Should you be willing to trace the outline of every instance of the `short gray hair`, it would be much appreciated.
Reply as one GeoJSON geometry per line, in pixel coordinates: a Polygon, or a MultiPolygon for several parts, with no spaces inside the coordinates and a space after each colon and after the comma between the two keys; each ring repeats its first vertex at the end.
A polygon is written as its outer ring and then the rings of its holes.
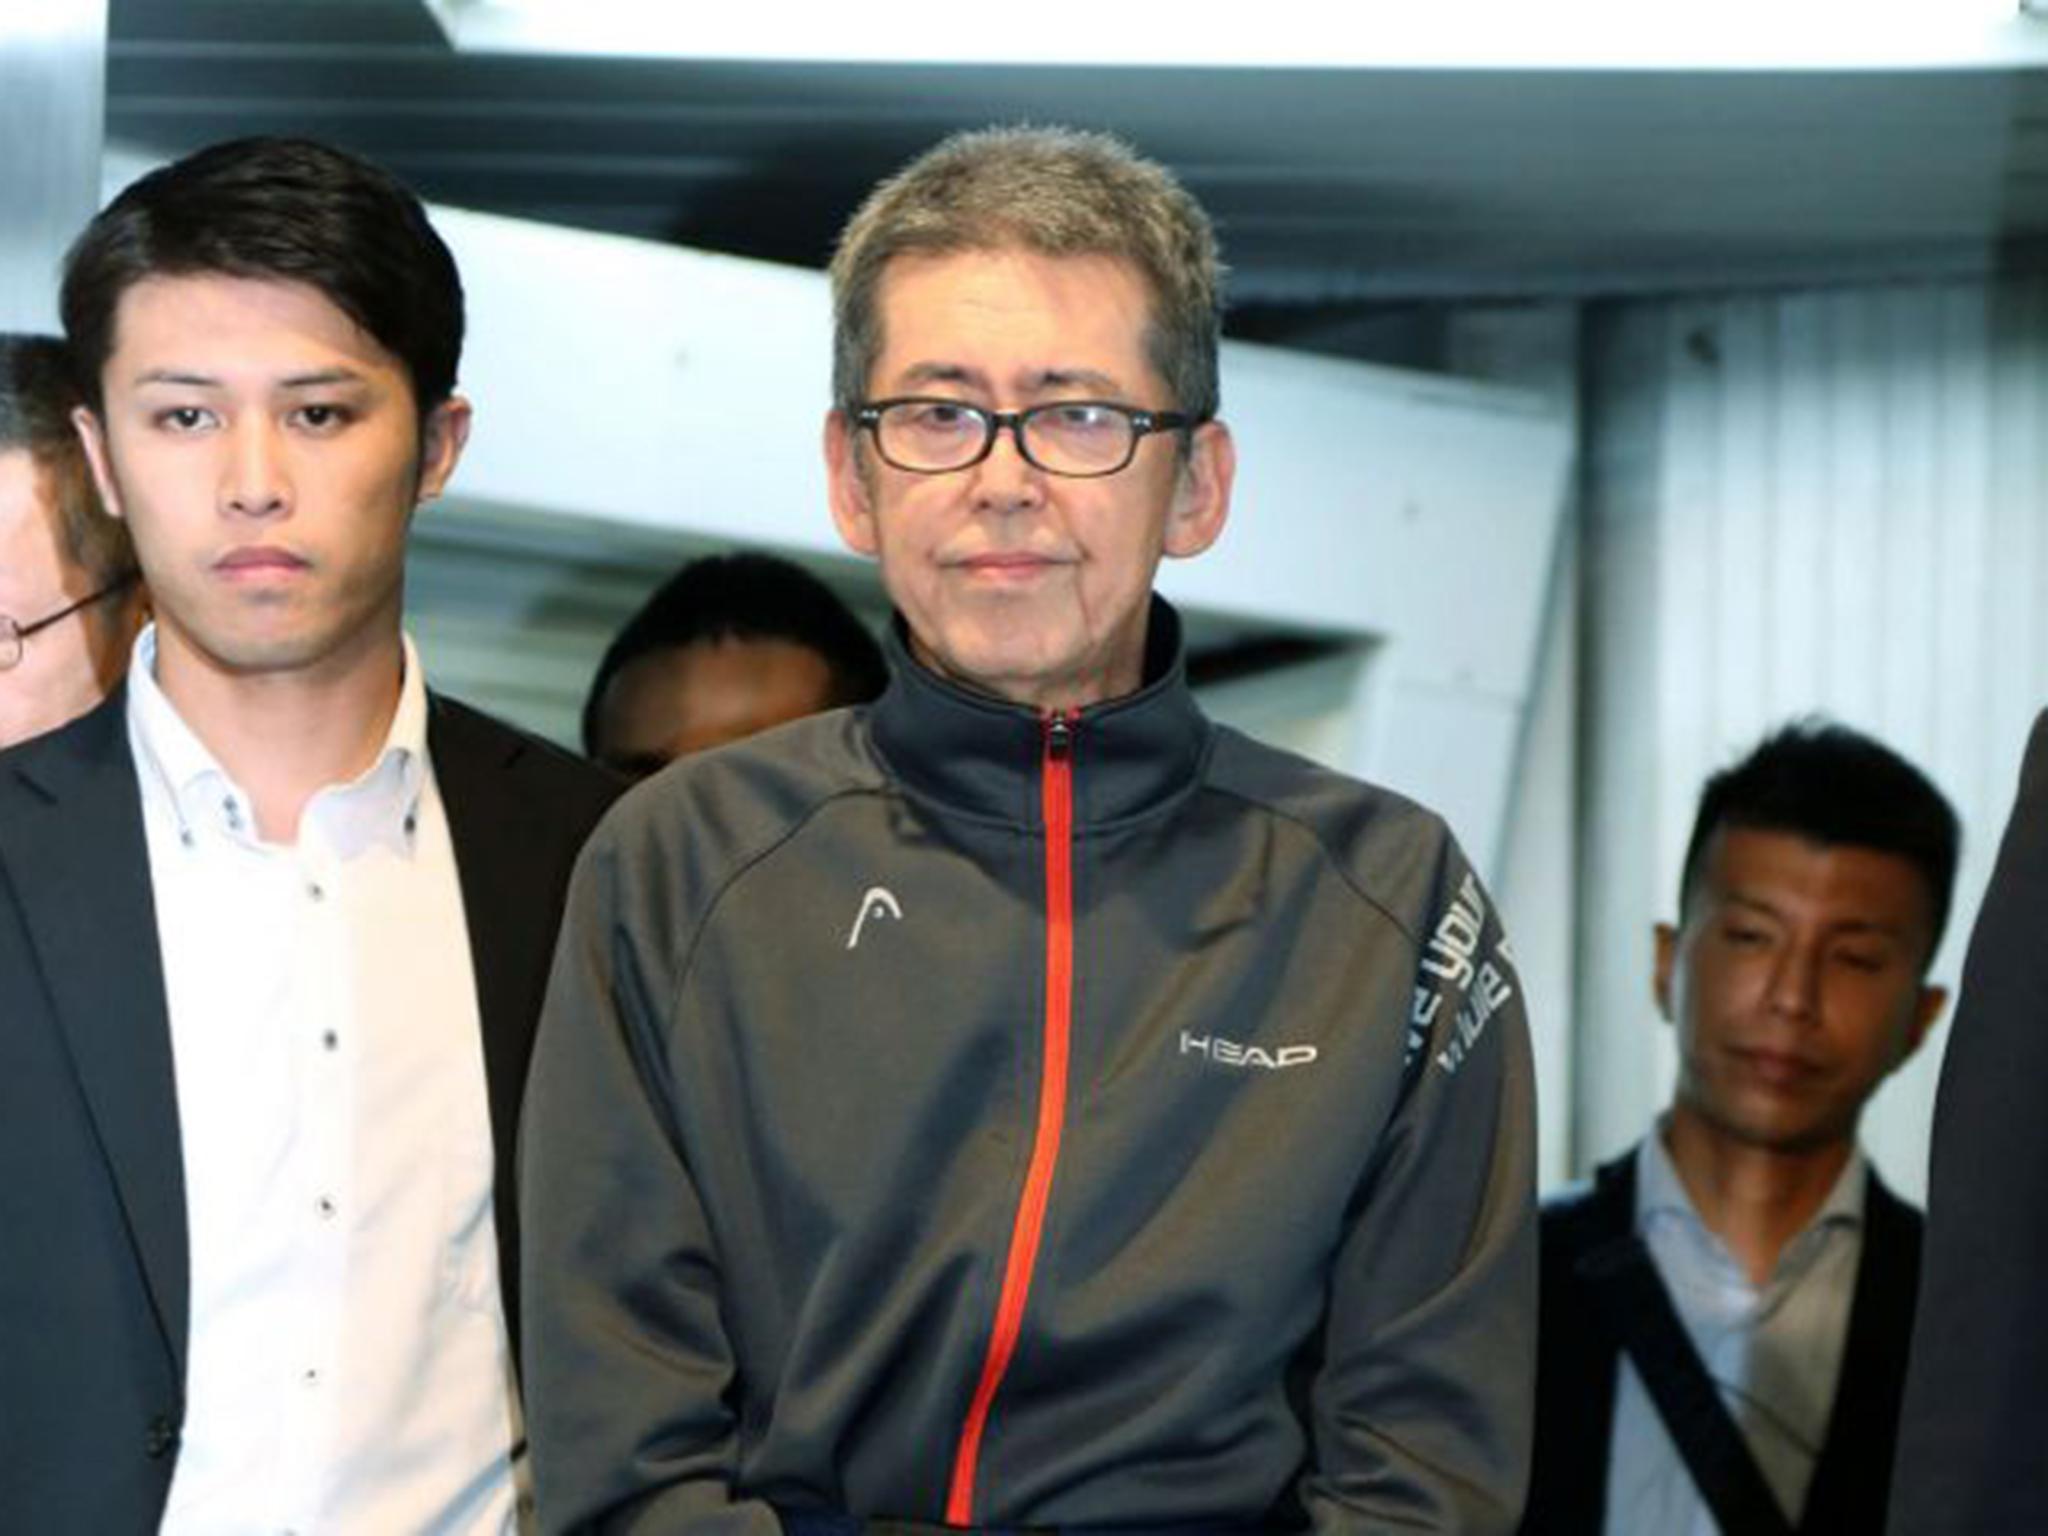
{"type": "Polygon", "coordinates": [[[1110,136],[1061,128],[1010,127],[958,132],[876,187],[844,227],[830,270],[834,304],[834,404],[848,414],[861,402],[882,342],[877,296],[886,265],[900,255],[1020,249],[1046,256],[1100,255],[1128,261],[1150,289],[1151,311],[1145,342],[1149,361],[1172,395],[1172,407],[1206,420],[1219,410],[1218,356],[1224,272],[1211,223],[1202,208],[1169,171],[1110,136]]]}

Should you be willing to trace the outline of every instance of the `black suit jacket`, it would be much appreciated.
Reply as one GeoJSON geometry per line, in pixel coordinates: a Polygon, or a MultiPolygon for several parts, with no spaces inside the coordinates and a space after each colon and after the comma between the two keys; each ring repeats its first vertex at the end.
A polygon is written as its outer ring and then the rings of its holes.
{"type": "MultiPolygon", "coordinates": [[[[0,1531],[154,1532],[168,1491],[182,1417],[189,1301],[186,1214],[168,1017],[137,778],[120,693],[63,729],[0,753],[0,1531]]],[[[601,771],[450,700],[435,697],[429,709],[428,746],[451,830],[472,951],[498,1172],[495,1206],[508,1325],[518,1339],[513,1151],[517,1113],[569,872],[584,839],[620,786],[601,771]]]]}
{"type": "MultiPolygon", "coordinates": [[[[1522,1529],[1537,1536],[1596,1536],[1602,1529],[1621,1347],[1604,1322],[1587,1261],[1607,1244],[1631,1240],[1634,1228],[1634,1153],[1600,1167],[1591,1190],[1548,1203],[1542,1215],[1536,1433],[1531,1490],[1522,1529]]],[[[1867,1189],[1863,1240],[1840,1376],[1825,1446],[1813,1478],[1800,1531],[1808,1536],[1871,1536],[1883,1530],[1885,1497],[1893,1455],[1921,1250],[1922,1217],[1890,1193],[1872,1171],[1867,1189]]]]}
{"type": "Polygon", "coordinates": [[[2022,767],[2018,797],[1969,946],[1936,1105],[1923,1294],[1907,1391],[1890,1530],[1902,1536],[2037,1536],[2048,1531],[2048,745],[2048,712],[2036,721],[2022,767]]]}

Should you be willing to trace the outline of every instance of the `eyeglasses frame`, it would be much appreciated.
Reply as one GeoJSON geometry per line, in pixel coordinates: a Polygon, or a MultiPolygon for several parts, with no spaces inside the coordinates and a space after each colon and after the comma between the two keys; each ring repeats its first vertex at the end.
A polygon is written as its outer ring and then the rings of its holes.
{"type": "Polygon", "coordinates": [[[1171,432],[1191,433],[1212,419],[1208,416],[1171,411],[1151,411],[1118,402],[1094,399],[1064,399],[1049,401],[1012,411],[998,411],[952,397],[912,395],[860,402],[852,412],[853,426],[870,432],[882,461],[903,472],[924,475],[957,473],[973,468],[988,459],[1000,434],[1007,429],[1022,460],[1044,473],[1068,479],[1095,479],[1117,474],[1130,467],[1145,436],[1171,432]],[[1029,419],[1047,412],[1078,406],[1109,410],[1124,417],[1132,427],[1128,455],[1113,467],[1089,471],[1062,470],[1040,462],[1028,448],[1023,427],[1029,419]],[[883,447],[880,432],[882,413],[892,407],[917,404],[947,405],[979,417],[984,423],[984,440],[978,452],[960,464],[941,469],[923,468],[902,464],[890,457],[883,447]]]}
{"type": "Polygon", "coordinates": [[[0,644],[0,673],[11,671],[25,658],[26,642],[35,635],[90,606],[126,590],[138,580],[139,571],[129,570],[107,585],[51,613],[25,624],[4,613],[0,613],[0,634],[11,628],[15,642],[12,648],[0,644]]]}

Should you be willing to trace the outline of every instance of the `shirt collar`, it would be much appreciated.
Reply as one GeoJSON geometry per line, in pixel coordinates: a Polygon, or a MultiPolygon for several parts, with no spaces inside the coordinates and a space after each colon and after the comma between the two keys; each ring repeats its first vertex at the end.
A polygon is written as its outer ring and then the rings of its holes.
{"type": "MultiPolygon", "coordinates": [[[[959,687],[911,656],[898,620],[884,641],[892,682],[870,714],[876,750],[906,787],[959,810],[1035,829],[1041,822],[1041,767],[1047,743],[1047,724],[1037,711],[959,687]]],[[[1076,825],[1085,828],[1139,815],[1175,799],[1196,783],[1214,731],[1186,685],[1180,620],[1171,606],[1156,596],[1151,599],[1143,683],[1137,692],[1079,710],[1072,732],[1076,825]]]]}
{"type": "MultiPolygon", "coordinates": [[[[247,843],[257,842],[254,813],[247,796],[187,724],[156,681],[157,635],[153,622],[144,626],[134,643],[128,677],[127,714],[139,770],[158,788],[177,821],[181,841],[190,846],[198,828],[210,828],[247,843]]],[[[400,694],[384,743],[370,767],[353,782],[323,787],[307,807],[332,819],[335,841],[346,851],[379,840],[402,848],[411,844],[427,767],[427,697],[416,648],[409,636],[402,636],[403,674],[400,694]]]]}
{"type": "MultiPolygon", "coordinates": [[[[1655,1223],[1676,1222],[1715,1251],[1725,1253],[1723,1245],[1698,1214],[1664,1144],[1664,1120],[1661,1116],[1651,1133],[1643,1138],[1637,1152],[1635,1225],[1638,1232],[1647,1232],[1655,1223]]],[[[1808,1261],[1821,1234],[1834,1230],[1861,1231],[1868,1187],[1867,1161],[1859,1146],[1852,1146],[1851,1154],[1820,1207],[1804,1229],[1787,1243],[1778,1260],[1780,1276],[1799,1270],[1808,1261]]]]}

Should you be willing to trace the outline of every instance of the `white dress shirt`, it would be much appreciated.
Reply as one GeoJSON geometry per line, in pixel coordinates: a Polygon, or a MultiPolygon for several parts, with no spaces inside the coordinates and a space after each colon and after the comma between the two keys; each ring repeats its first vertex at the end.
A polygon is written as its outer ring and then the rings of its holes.
{"type": "MultiPolygon", "coordinates": [[[[1828,1429],[1841,1367],[1861,1248],[1867,1174],[1861,1149],[1854,1151],[1813,1220],[1783,1249],[1773,1272],[1760,1287],[1697,1214],[1665,1149],[1660,1126],[1643,1140],[1637,1155],[1635,1220],[1676,1311],[1781,1509],[1797,1525],[1828,1429]]],[[[1605,1531],[1614,1536],[1719,1536],[1717,1527],[1629,1356],[1622,1355],[1608,1470],[1605,1531]]]]}
{"type": "Polygon", "coordinates": [[[426,689],[409,639],[402,692],[383,750],[366,774],[313,796],[290,846],[261,841],[250,801],[177,714],[154,680],[155,634],[148,628],[136,644],[126,716],[140,783],[174,1060],[190,1251],[191,1302],[185,1418],[164,1533],[510,1532],[518,1519],[511,1463],[516,1427],[492,1207],[494,1157],[468,934],[449,830],[426,750],[426,689]]]}

